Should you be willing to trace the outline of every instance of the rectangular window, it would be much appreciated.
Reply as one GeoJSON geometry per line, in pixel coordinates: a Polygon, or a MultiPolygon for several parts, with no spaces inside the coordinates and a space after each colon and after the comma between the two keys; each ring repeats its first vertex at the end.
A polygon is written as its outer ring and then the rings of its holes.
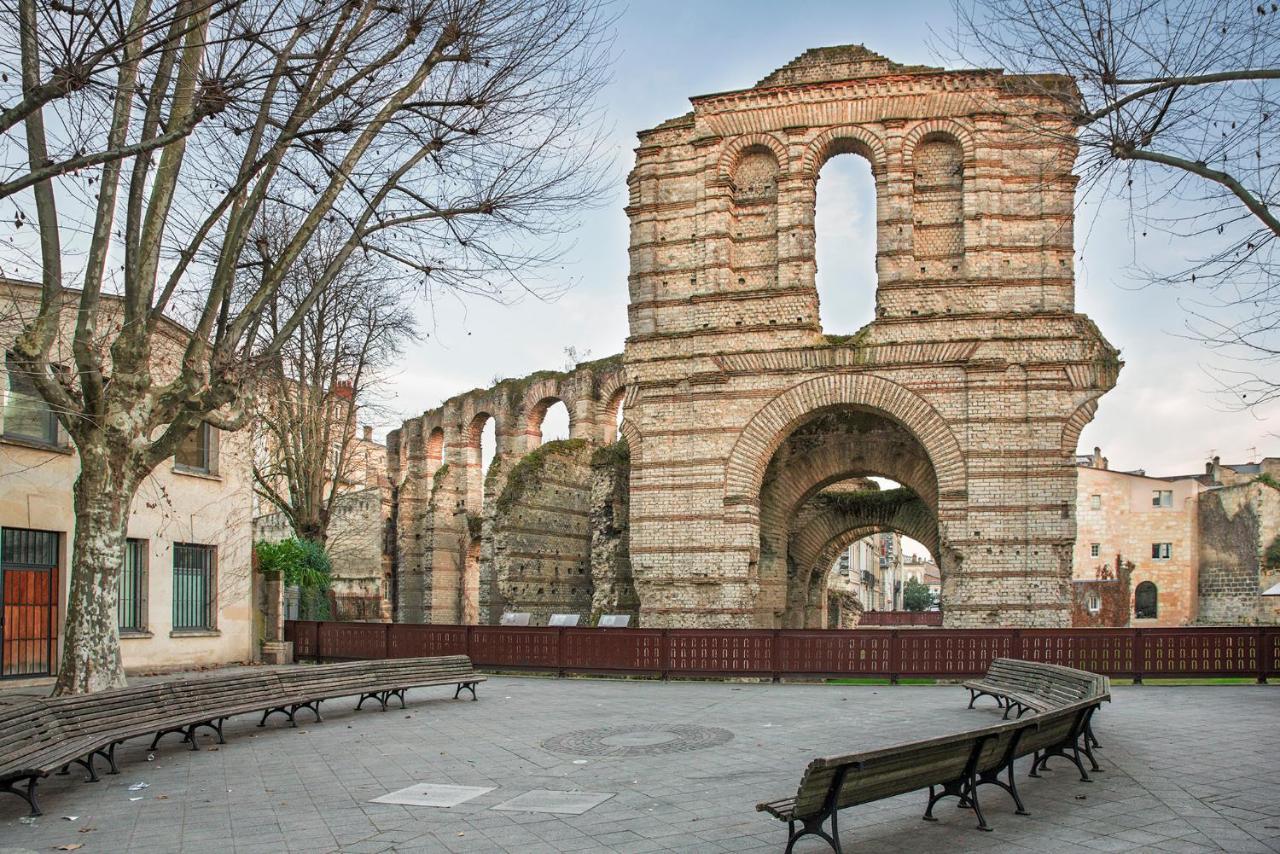
{"type": "Polygon", "coordinates": [[[1095,510],[1101,510],[1101,494],[1095,494],[1090,496],[1090,509],[1095,510]]]}
{"type": "Polygon", "coordinates": [[[1157,560],[1167,560],[1171,558],[1171,543],[1166,542],[1164,543],[1152,543],[1152,559],[1157,560]]]}
{"type": "Polygon", "coordinates": [[[146,569],[146,541],[138,539],[130,538],[126,540],[118,600],[118,626],[121,633],[141,633],[146,631],[147,574],[146,569]]]}
{"type": "Polygon", "coordinates": [[[212,473],[212,428],[208,423],[202,422],[180,444],[174,458],[176,467],[183,470],[201,473],[212,473]]]}
{"type": "Polygon", "coordinates": [[[176,543],[174,547],[173,568],[173,630],[212,630],[216,628],[216,584],[215,547],[207,545],[176,543]]]}
{"type": "Polygon", "coordinates": [[[1152,503],[1153,507],[1170,508],[1173,506],[1173,495],[1172,490],[1153,490],[1152,503]]]}
{"type": "Polygon", "coordinates": [[[1092,543],[1090,547],[1090,556],[1096,558],[1100,556],[1100,543],[1092,543]]]}
{"type": "Polygon", "coordinates": [[[31,376],[26,370],[18,366],[11,354],[6,353],[5,362],[8,380],[4,406],[4,435],[51,445],[58,444],[58,422],[51,407],[39,394],[31,376]]]}

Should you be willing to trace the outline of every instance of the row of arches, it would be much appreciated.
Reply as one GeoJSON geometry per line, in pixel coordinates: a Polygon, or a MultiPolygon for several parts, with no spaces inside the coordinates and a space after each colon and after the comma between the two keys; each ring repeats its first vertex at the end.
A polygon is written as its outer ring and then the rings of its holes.
{"type": "MultiPolygon", "coordinates": [[[[501,385],[461,409],[458,428],[446,431],[444,413],[440,410],[424,415],[424,421],[433,422],[422,441],[421,474],[429,483],[445,464],[460,466],[466,485],[466,506],[479,511],[484,505],[487,490],[485,483],[493,463],[501,454],[514,461],[548,442],[573,438],[583,438],[607,444],[617,441],[622,434],[625,387],[617,376],[601,399],[584,399],[545,387],[514,408],[504,402],[501,385]],[[570,411],[571,402],[578,411],[570,411]]],[[[412,454],[412,435],[402,463],[402,477],[408,476],[412,454]]]]}

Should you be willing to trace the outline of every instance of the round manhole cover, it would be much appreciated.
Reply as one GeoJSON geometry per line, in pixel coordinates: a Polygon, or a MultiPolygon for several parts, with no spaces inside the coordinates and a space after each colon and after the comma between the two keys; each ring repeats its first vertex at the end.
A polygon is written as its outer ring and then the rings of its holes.
{"type": "Polygon", "coordinates": [[[733,739],[733,734],[726,729],[693,725],[660,725],[638,725],[580,730],[552,737],[544,741],[542,746],[549,751],[584,756],[625,756],[650,755],[697,750],[725,744],[733,739]]]}

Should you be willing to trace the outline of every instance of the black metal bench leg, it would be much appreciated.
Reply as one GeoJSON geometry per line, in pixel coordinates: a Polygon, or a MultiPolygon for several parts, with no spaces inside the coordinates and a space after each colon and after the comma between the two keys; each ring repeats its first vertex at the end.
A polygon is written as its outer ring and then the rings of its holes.
{"type": "Polygon", "coordinates": [[[39,778],[35,775],[25,778],[26,782],[25,791],[21,788],[21,780],[9,780],[0,785],[0,792],[14,794],[27,802],[30,808],[30,816],[35,817],[43,814],[36,795],[36,788],[39,778]]]}
{"type": "Polygon", "coordinates": [[[796,843],[804,836],[816,836],[827,842],[837,854],[842,854],[835,818],[835,812],[831,811],[832,829],[830,834],[821,828],[827,817],[827,812],[815,818],[802,819],[802,828],[798,831],[794,830],[795,821],[789,822],[789,838],[784,854],[791,854],[796,843]]]}
{"type": "Polygon", "coordinates": [[[454,699],[458,698],[462,690],[469,690],[472,696],[473,702],[477,699],[475,687],[475,683],[459,683],[455,691],[454,699]]]}
{"type": "Polygon", "coordinates": [[[393,696],[397,697],[401,703],[401,709],[407,708],[405,696],[407,689],[403,688],[397,688],[388,692],[388,701],[392,695],[393,696]]]}
{"type": "Polygon", "coordinates": [[[165,735],[172,734],[183,734],[186,742],[187,727],[176,727],[157,731],[157,732],[148,750],[155,750],[160,741],[165,735]]]}
{"type": "Polygon", "coordinates": [[[115,760],[115,753],[116,747],[122,742],[113,742],[105,749],[100,749],[95,751],[96,754],[102,756],[109,765],[108,775],[117,775],[120,773],[115,760]]]}
{"type": "Polygon", "coordinates": [[[367,692],[362,694],[354,710],[361,710],[364,702],[371,699],[379,700],[379,692],[367,692]]]}
{"type": "Polygon", "coordinates": [[[82,765],[89,773],[89,776],[85,782],[99,782],[100,779],[96,771],[96,752],[91,752],[84,757],[75,759],[74,763],[82,765]]]}
{"type": "Polygon", "coordinates": [[[980,806],[976,782],[971,781],[968,793],[969,806],[973,809],[978,820],[977,829],[988,832],[994,830],[986,822],[980,806]]]}
{"type": "Polygon", "coordinates": [[[321,700],[315,700],[305,703],[294,704],[289,713],[290,719],[294,726],[296,726],[295,717],[297,712],[303,709],[307,709],[313,712],[316,722],[322,722],[322,719],[319,708],[321,700]]]}

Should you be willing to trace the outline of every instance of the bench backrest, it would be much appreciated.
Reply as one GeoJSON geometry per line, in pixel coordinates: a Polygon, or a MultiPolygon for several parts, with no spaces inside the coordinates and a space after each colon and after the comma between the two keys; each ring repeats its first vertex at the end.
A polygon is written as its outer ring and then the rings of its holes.
{"type": "Polygon", "coordinates": [[[1007,722],[977,730],[855,754],[815,759],[806,769],[797,792],[794,815],[799,818],[821,814],[829,798],[834,796],[837,809],[856,805],[954,780],[961,776],[977,749],[976,771],[991,770],[999,765],[1016,733],[1033,731],[1039,725],[1033,720],[1007,722]]]}
{"type": "Polygon", "coordinates": [[[1093,673],[1060,665],[1015,659],[999,658],[991,662],[985,681],[1018,693],[1029,694],[1045,701],[1047,705],[1056,707],[1071,704],[1086,698],[1097,697],[1106,698],[1109,694],[1109,679],[1093,673]]]}
{"type": "Polygon", "coordinates": [[[42,753],[65,742],[66,738],[60,729],[56,717],[50,714],[44,702],[36,700],[0,707],[0,776],[23,771],[42,771],[44,766],[40,758],[42,753]]]}

